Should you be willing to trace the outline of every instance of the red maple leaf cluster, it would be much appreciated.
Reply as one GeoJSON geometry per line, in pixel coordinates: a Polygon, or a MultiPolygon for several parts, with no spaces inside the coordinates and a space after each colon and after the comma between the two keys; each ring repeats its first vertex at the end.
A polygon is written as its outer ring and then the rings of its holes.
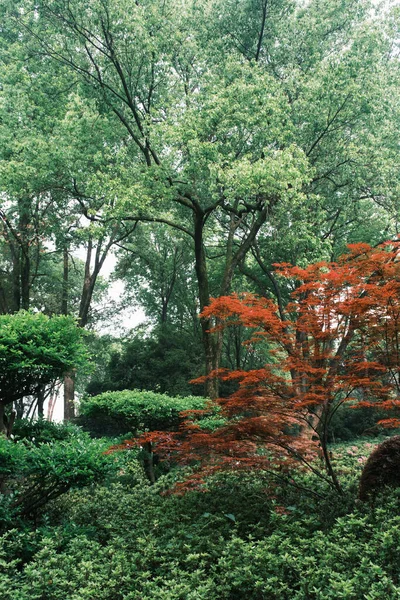
{"type": "MultiPolygon", "coordinates": [[[[246,371],[221,371],[206,375],[236,382],[237,390],[229,396],[215,401],[226,422],[213,430],[202,425],[203,418],[214,410],[212,402],[204,411],[187,412],[178,432],[148,432],[135,442],[156,444],[158,454],[180,464],[196,465],[196,472],[183,485],[187,487],[202,480],[206,475],[222,469],[246,469],[253,468],[287,470],[295,464],[317,470],[312,458],[319,454],[323,461],[325,477],[339,490],[340,485],[332,464],[328,444],[329,427],[334,414],[346,402],[355,407],[368,406],[394,410],[400,407],[399,391],[400,343],[400,241],[391,241],[372,248],[365,244],[349,245],[349,252],[336,262],[321,262],[302,268],[286,264],[275,265],[277,275],[296,283],[290,301],[285,308],[272,300],[248,294],[235,294],[214,299],[201,316],[214,319],[216,330],[239,324],[252,330],[251,345],[267,342],[268,352],[263,368],[246,371]]],[[[400,418],[394,417],[381,421],[384,426],[400,426],[400,418]]]]}

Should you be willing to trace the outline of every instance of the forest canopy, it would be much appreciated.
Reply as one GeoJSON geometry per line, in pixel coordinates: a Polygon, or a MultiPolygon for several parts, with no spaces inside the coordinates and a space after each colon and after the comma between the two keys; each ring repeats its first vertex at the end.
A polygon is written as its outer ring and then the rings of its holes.
{"type": "MultiPolygon", "coordinates": [[[[123,306],[140,306],[151,325],[152,352],[161,355],[167,339],[176,339],[203,357],[186,379],[231,364],[254,360],[243,351],[236,331],[225,338],[208,332],[212,324],[208,317],[197,318],[213,297],[246,290],[287,301],[289,290],[277,282],[273,265],[279,261],[301,266],[320,260],[334,260],[345,251],[346,243],[379,243],[397,234],[399,85],[397,6],[382,7],[358,0],[301,3],[291,0],[174,2],[111,0],[23,0],[2,4],[0,167],[2,192],[1,282],[0,305],[2,313],[31,308],[52,313],[73,313],[84,327],[117,320],[123,306]],[[106,305],[107,282],[101,275],[112,254],[118,260],[114,276],[124,283],[123,296],[106,305]]],[[[210,379],[206,385],[209,396],[218,396],[218,382],[210,379]]]]}
{"type": "Polygon", "coordinates": [[[0,558],[0,597],[5,600],[84,600],[230,600],[234,598],[284,600],[397,600],[400,596],[399,545],[400,475],[400,391],[399,132],[400,119],[399,4],[394,0],[5,0],[0,3],[0,558]]]}

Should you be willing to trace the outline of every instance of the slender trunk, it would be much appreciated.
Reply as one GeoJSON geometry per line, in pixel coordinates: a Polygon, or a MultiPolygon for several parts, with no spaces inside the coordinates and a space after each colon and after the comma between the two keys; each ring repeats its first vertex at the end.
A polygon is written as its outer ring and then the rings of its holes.
{"type": "Polygon", "coordinates": [[[7,427],[5,411],[5,406],[4,404],[0,402],[0,435],[7,436],[7,427]]]}
{"type": "Polygon", "coordinates": [[[154,470],[154,455],[151,442],[146,442],[143,447],[144,451],[144,458],[143,462],[146,475],[152,485],[154,484],[156,480],[154,470]]]}
{"type": "MultiPolygon", "coordinates": [[[[74,404],[75,388],[74,372],[69,372],[64,377],[64,421],[69,421],[75,417],[75,408],[74,404]]],[[[68,303],[69,281],[69,266],[68,245],[65,243],[63,251],[63,279],[62,286],[61,309],[61,313],[68,316],[68,303]]]]}
{"type": "Polygon", "coordinates": [[[21,283],[21,308],[24,310],[29,310],[30,304],[30,259],[28,254],[23,252],[21,256],[21,275],[20,279],[21,283]]]}
{"type": "Polygon", "coordinates": [[[75,416],[74,391],[75,393],[75,373],[71,372],[64,376],[64,421],[68,421],[72,420],[75,416]]]}
{"type": "Polygon", "coordinates": [[[22,419],[23,417],[25,408],[24,403],[22,397],[14,402],[14,409],[16,412],[16,418],[18,419],[22,419]]]}
{"type": "Polygon", "coordinates": [[[9,309],[7,299],[7,295],[6,295],[4,287],[0,284],[0,314],[5,314],[9,312],[9,309]]]}
{"type": "Polygon", "coordinates": [[[103,252],[103,257],[100,258],[101,243],[99,240],[95,256],[93,271],[91,273],[91,267],[93,247],[93,243],[91,239],[89,239],[85,265],[85,270],[84,281],[82,289],[78,320],[79,326],[84,327],[86,326],[89,318],[89,311],[95,286],[97,279],[105,258],[107,251],[103,252]]]}
{"type": "Polygon", "coordinates": [[[11,312],[18,312],[21,307],[21,300],[20,277],[20,251],[18,247],[14,247],[12,258],[12,297],[11,312]]]}
{"type": "Polygon", "coordinates": [[[326,423],[327,417],[327,413],[329,410],[329,402],[327,405],[322,414],[320,420],[319,427],[320,435],[319,435],[321,447],[322,452],[326,470],[328,474],[332,481],[333,485],[338,492],[342,494],[342,489],[336,474],[333,468],[331,461],[331,456],[328,447],[328,428],[326,423]]]}
{"type": "Polygon", "coordinates": [[[52,421],[53,419],[53,415],[56,401],[59,389],[60,389],[57,384],[56,384],[52,386],[49,398],[47,419],[48,421],[52,421]]]}
{"type": "Polygon", "coordinates": [[[44,411],[45,391],[45,386],[43,385],[39,385],[37,389],[37,412],[39,420],[44,418],[44,411]]]}
{"type": "Polygon", "coordinates": [[[16,413],[13,409],[9,417],[5,414],[5,404],[0,402],[0,434],[9,438],[11,435],[16,415],[16,413]]]}
{"type": "MultiPolygon", "coordinates": [[[[204,219],[204,213],[198,211],[194,213],[195,267],[198,285],[200,309],[202,311],[210,302],[209,286],[206,259],[203,241],[204,219]]],[[[202,338],[205,356],[206,375],[217,371],[219,366],[219,348],[215,340],[215,335],[209,332],[213,324],[210,318],[202,318],[201,322],[202,338]]],[[[219,396],[219,381],[217,376],[207,380],[205,392],[208,397],[215,399],[219,396]]]]}
{"type": "Polygon", "coordinates": [[[85,280],[82,292],[79,313],[79,326],[85,327],[88,321],[89,317],[89,311],[93,293],[95,281],[97,277],[97,274],[95,278],[93,276],[85,280]]]}
{"type": "Polygon", "coordinates": [[[7,421],[7,436],[8,438],[12,436],[11,435],[13,427],[16,417],[16,412],[13,410],[10,415],[10,416],[7,421]]]}
{"type": "Polygon", "coordinates": [[[168,301],[166,298],[162,298],[161,320],[161,324],[165,324],[167,322],[168,312],[168,301]]]}
{"type": "Polygon", "coordinates": [[[19,219],[20,243],[20,273],[21,307],[24,310],[29,310],[30,300],[30,285],[31,269],[29,248],[30,246],[30,241],[28,233],[31,218],[30,211],[30,200],[25,198],[18,202],[20,216],[19,219]]]}
{"type": "Polygon", "coordinates": [[[63,251],[63,279],[62,288],[61,309],[61,313],[68,316],[68,303],[69,281],[69,262],[68,245],[65,243],[63,251]]]}

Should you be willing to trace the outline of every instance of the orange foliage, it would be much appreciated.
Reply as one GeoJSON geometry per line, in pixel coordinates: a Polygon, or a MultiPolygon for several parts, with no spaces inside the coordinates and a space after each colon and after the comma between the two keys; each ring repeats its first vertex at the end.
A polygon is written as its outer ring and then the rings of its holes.
{"type": "MultiPolygon", "coordinates": [[[[296,281],[296,288],[289,303],[284,310],[272,300],[248,294],[235,294],[214,299],[201,316],[214,318],[218,329],[240,324],[253,330],[251,344],[267,340],[270,351],[264,368],[248,371],[218,371],[220,379],[237,381],[237,390],[227,398],[217,400],[227,424],[213,431],[202,429],[201,420],[204,413],[187,413],[179,432],[151,432],[141,437],[138,443],[151,442],[157,444],[157,453],[183,464],[197,465],[199,470],[186,485],[201,481],[206,474],[222,469],[260,468],[286,470],[296,463],[316,470],[311,461],[318,451],[324,460],[325,474],[336,488],[340,486],[330,460],[328,445],[329,424],[334,413],[344,402],[352,401],[357,406],[379,406],[386,409],[399,408],[400,321],[400,241],[395,241],[372,248],[365,244],[349,245],[349,252],[335,263],[320,262],[304,268],[283,264],[274,265],[278,276],[296,281]]],[[[383,425],[399,425],[397,418],[384,420],[383,425]]]]}

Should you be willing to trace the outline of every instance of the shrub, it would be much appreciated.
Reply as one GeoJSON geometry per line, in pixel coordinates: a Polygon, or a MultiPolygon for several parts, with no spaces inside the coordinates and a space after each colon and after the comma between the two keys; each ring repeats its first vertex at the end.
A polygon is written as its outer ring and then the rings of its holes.
{"type": "Polygon", "coordinates": [[[311,514],[288,511],[283,514],[275,514],[270,503],[261,502],[263,481],[255,481],[252,476],[246,477],[242,489],[238,477],[219,476],[218,485],[211,485],[210,494],[190,493],[183,498],[160,497],[153,488],[139,486],[130,490],[119,484],[93,490],[77,490],[62,499],[64,522],[35,532],[10,532],[0,538],[0,563],[4,565],[0,582],[0,597],[5,600],[93,600],[225,600],[244,598],[248,600],[360,600],[396,600],[400,593],[400,536],[399,497],[394,493],[386,497],[385,507],[368,512],[360,505],[346,515],[336,518],[327,531],[321,528],[311,514]],[[250,504],[253,511],[253,519],[267,511],[269,518],[263,523],[264,535],[257,539],[243,526],[250,512],[250,504]],[[245,507],[245,492],[251,493],[245,507]]]}
{"type": "Polygon", "coordinates": [[[28,419],[15,420],[12,437],[16,441],[24,439],[32,442],[36,445],[55,441],[66,440],[72,437],[76,437],[82,434],[82,429],[71,423],[58,423],[49,421],[45,419],[40,419],[36,421],[31,421],[28,419]]]}
{"type": "Polygon", "coordinates": [[[2,492],[0,496],[0,523],[3,527],[15,522],[16,518],[26,517],[35,518],[45,505],[73,487],[81,487],[100,480],[112,470],[114,462],[103,453],[105,446],[104,442],[92,440],[86,435],[82,433],[69,439],[59,440],[52,443],[37,443],[26,440],[13,442],[0,436],[0,488],[2,492]]]}
{"type": "Polygon", "coordinates": [[[127,432],[137,433],[138,431],[153,430],[167,430],[177,428],[181,420],[180,411],[203,409],[206,402],[204,398],[191,396],[174,398],[166,395],[148,391],[127,390],[118,392],[108,392],[92,397],[83,397],[79,409],[80,415],[78,422],[85,428],[98,434],[107,434],[115,435],[127,432]]]}
{"type": "Polygon", "coordinates": [[[0,431],[11,433],[11,425],[4,417],[4,408],[17,400],[36,393],[39,385],[45,385],[60,378],[65,374],[75,369],[86,369],[88,365],[88,354],[83,339],[82,329],[77,327],[75,321],[72,317],[61,315],[50,317],[40,313],[33,313],[22,311],[17,313],[0,315],[0,431]]]}
{"type": "Polygon", "coordinates": [[[364,467],[360,481],[359,496],[360,500],[367,500],[369,496],[373,497],[383,490],[385,486],[400,487],[400,436],[398,435],[383,442],[373,451],[364,467]]]}

